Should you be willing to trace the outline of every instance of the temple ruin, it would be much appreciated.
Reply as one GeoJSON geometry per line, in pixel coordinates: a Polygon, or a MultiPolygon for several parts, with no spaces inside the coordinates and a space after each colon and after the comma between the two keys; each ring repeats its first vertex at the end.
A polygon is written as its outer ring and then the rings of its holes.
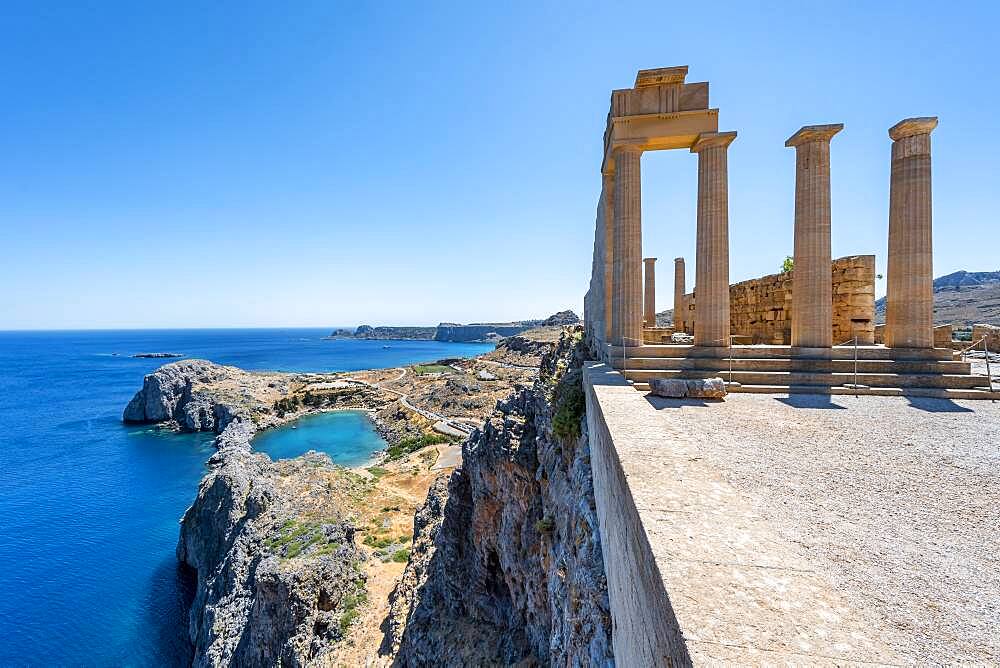
{"type": "Polygon", "coordinates": [[[809,391],[968,397],[988,396],[986,378],[970,374],[970,364],[952,359],[951,349],[935,348],[932,292],[930,135],[938,123],[935,117],[906,118],[888,130],[892,144],[887,276],[887,319],[883,344],[876,344],[874,320],[874,255],[831,258],[831,140],[844,129],[842,124],[806,125],[792,134],[784,145],[795,150],[794,271],[730,286],[729,275],[728,152],[738,133],[719,130],[719,110],[710,107],[708,82],[686,83],[687,66],[639,70],[632,88],[612,91],[605,133],[591,281],[585,301],[585,328],[594,352],[641,390],[655,377],[701,378],[723,374],[731,391],[809,391]],[[684,148],[699,156],[694,291],[685,293],[685,259],[675,259],[673,326],[658,327],[655,318],[655,258],[643,256],[641,205],[641,160],[643,152],[684,148]],[[679,343],[673,333],[692,333],[694,343],[679,343]]]}

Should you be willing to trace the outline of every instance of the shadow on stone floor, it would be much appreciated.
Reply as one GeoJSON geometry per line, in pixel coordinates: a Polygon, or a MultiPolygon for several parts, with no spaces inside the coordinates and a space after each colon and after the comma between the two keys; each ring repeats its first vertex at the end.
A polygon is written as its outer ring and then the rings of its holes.
{"type": "Polygon", "coordinates": [[[847,407],[833,402],[833,396],[829,394],[792,394],[786,397],[775,398],[776,400],[789,406],[796,408],[835,409],[846,409],[847,407]]]}
{"type": "Polygon", "coordinates": [[[706,400],[695,398],[669,398],[648,394],[644,397],[654,408],[658,410],[666,408],[678,408],[686,406],[704,407],[708,407],[713,404],[723,403],[722,401],[710,400],[706,400]]]}
{"type": "Polygon", "coordinates": [[[957,412],[961,413],[974,411],[970,408],[956,404],[953,400],[944,398],[937,398],[913,396],[906,396],[906,398],[912,408],[929,412],[957,412]]]}

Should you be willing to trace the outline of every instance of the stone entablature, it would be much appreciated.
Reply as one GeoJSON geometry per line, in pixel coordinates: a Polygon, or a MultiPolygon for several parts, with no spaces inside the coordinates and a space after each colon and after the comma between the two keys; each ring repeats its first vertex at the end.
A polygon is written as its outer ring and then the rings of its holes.
{"type": "MultiPolygon", "coordinates": [[[[730,317],[732,334],[750,337],[753,344],[789,345],[791,340],[793,271],[770,275],[730,285],[730,317]]],[[[832,337],[834,345],[841,344],[857,335],[861,346],[875,344],[874,300],[875,258],[872,254],[839,258],[833,261],[831,278],[832,298],[832,337]]],[[[693,332],[695,308],[695,294],[689,293],[684,295],[682,312],[684,316],[683,326],[686,332],[693,332]]]]}

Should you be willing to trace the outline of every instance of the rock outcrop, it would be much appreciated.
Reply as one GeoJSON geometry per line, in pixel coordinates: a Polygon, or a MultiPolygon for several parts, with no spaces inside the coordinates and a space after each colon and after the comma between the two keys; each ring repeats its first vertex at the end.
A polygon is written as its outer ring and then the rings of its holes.
{"type": "Polygon", "coordinates": [[[403,666],[538,663],[545,665],[606,665],[612,662],[610,613],[594,503],[580,371],[584,355],[580,327],[562,337],[555,350],[544,358],[539,379],[531,389],[521,389],[499,404],[482,429],[474,433],[463,446],[463,466],[432,486],[423,507],[416,514],[411,559],[392,596],[383,653],[394,655],[403,666]]]}
{"type": "Polygon", "coordinates": [[[552,326],[566,326],[579,324],[581,321],[578,315],[573,310],[566,310],[555,313],[544,320],[538,325],[543,327],[552,326]]]}
{"type": "Polygon", "coordinates": [[[172,422],[185,431],[223,431],[234,417],[233,407],[221,401],[211,393],[198,391],[198,387],[222,382],[235,375],[245,373],[238,369],[218,365],[208,361],[195,359],[166,364],[144,378],[143,386],[128,404],[123,413],[123,421],[127,423],[151,423],[172,422]]]}
{"type": "Polygon", "coordinates": [[[254,429],[248,421],[236,419],[218,437],[218,450],[209,461],[209,472],[201,482],[195,502],[184,515],[176,554],[180,562],[194,571],[198,586],[189,614],[189,633],[194,649],[194,666],[302,666],[321,660],[345,634],[355,607],[365,594],[365,577],[358,565],[364,556],[354,543],[355,528],[340,516],[338,508],[315,502],[339,474],[327,455],[312,454],[277,463],[249,448],[254,429]],[[281,482],[292,477],[297,481],[293,491],[281,482]],[[311,502],[316,508],[303,508],[311,502]]]}

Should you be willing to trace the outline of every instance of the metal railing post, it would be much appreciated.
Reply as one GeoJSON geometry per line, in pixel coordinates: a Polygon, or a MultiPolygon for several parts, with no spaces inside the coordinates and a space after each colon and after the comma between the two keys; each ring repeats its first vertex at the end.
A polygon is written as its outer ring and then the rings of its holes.
{"type": "Polygon", "coordinates": [[[984,356],[986,364],[987,376],[989,390],[992,394],[993,388],[992,377],[990,363],[990,355],[988,347],[987,337],[985,335],[982,340],[984,348],[984,356]]]}

